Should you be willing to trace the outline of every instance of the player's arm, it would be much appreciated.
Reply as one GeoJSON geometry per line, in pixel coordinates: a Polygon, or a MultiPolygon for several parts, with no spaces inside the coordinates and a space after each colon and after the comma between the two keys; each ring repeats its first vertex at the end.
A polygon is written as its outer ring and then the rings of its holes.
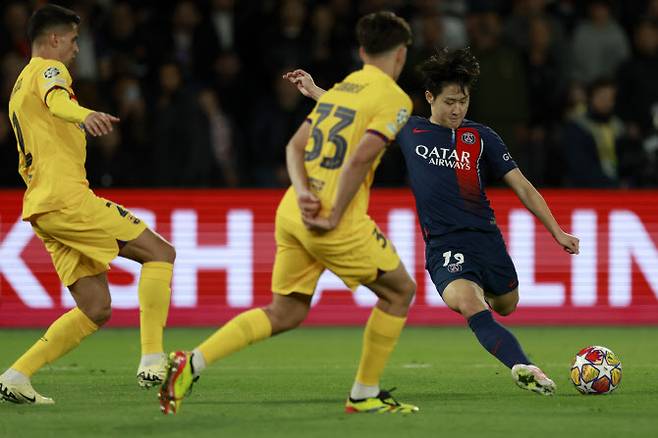
{"type": "Polygon", "coordinates": [[[312,217],[316,216],[321,206],[318,198],[309,190],[308,177],[304,164],[304,150],[310,134],[311,124],[307,119],[298,129],[289,142],[286,148],[286,161],[288,173],[297,196],[297,201],[303,217],[312,217]]]}
{"type": "Polygon", "coordinates": [[[317,101],[326,91],[315,84],[311,75],[305,71],[300,69],[293,70],[295,71],[284,73],[283,78],[288,80],[297,87],[297,88],[304,96],[309,97],[317,101]]]}
{"type": "Polygon", "coordinates": [[[502,178],[511,188],[527,209],[535,215],[552,235],[557,242],[563,247],[565,251],[571,254],[579,254],[579,239],[563,231],[555,219],[543,197],[525,177],[519,169],[515,168],[506,173],[502,178]]]}
{"type": "Polygon", "coordinates": [[[91,110],[81,106],[74,100],[70,98],[70,94],[66,89],[57,87],[49,91],[46,96],[46,103],[50,111],[54,116],[69,122],[78,123],[83,123],[87,131],[94,136],[105,135],[112,131],[112,123],[117,123],[119,119],[111,115],[91,110]]]}
{"type": "Polygon", "coordinates": [[[386,146],[387,141],[380,136],[367,132],[361,139],[355,152],[343,167],[339,177],[338,186],[330,216],[326,217],[303,218],[308,228],[318,231],[329,231],[335,228],[338,224],[348,206],[359,189],[371,168],[373,163],[377,157],[386,146]]]}

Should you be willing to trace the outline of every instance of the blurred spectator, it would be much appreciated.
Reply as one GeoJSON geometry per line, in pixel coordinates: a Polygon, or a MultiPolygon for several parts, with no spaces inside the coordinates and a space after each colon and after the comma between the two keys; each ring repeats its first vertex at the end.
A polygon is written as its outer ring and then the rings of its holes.
{"type": "Polygon", "coordinates": [[[311,58],[311,45],[312,37],[310,32],[308,5],[304,0],[281,0],[278,2],[277,15],[273,23],[264,33],[261,42],[261,47],[268,47],[261,52],[265,56],[266,62],[267,74],[270,75],[279,70],[284,65],[290,65],[304,67],[309,65],[311,58]]]}
{"type": "Polygon", "coordinates": [[[343,33],[343,29],[337,32],[336,16],[334,10],[328,5],[320,5],[314,9],[311,19],[311,29],[312,41],[310,65],[309,70],[318,73],[313,75],[317,83],[329,88],[342,79],[346,73],[355,67],[351,51],[351,45],[343,33]]]}
{"type": "Polygon", "coordinates": [[[601,77],[610,77],[615,75],[618,67],[630,54],[629,44],[626,35],[612,15],[610,2],[606,0],[590,0],[588,18],[577,26],[573,38],[572,61],[572,76],[574,80],[587,84],[601,77]]]}
{"type": "Polygon", "coordinates": [[[548,28],[547,33],[551,36],[549,41],[551,48],[559,52],[563,51],[566,46],[565,32],[561,22],[546,13],[546,6],[547,0],[515,0],[512,13],[505,23],[505,30],[504,35],[509,44],[514,45],[522,50],[527,50],[531,43],[530,39],[532,35],[532,26],[539,18],[548,28]]]}
{"type": "Polygon", "coordinates": [[[555,0],[548,3],[546,7],[547,12],[558,20],[565,32],[565,37],[571,37],[578,22],[583,2],[576,0],[555,0]]]}
{"type": "Polygon", "coordinates": [[[121,148],[122,139],[120,130],[114,129],[110,134],[88,141],[86,167],[90,184],[93,187],[118,187],[133,186],[138,183],[138,172],[143,172],[145,169],[136,169],[135,161],[130,153],[121,148]]]}
{"type": "Polygon", "coordinates": [[[644,167],[644,173],[645,177],[644,184],[648,186],[654,186],[658,185],[658,105],[654,105],[652,108],[652,124],[653,128],[652,130],[643,141],[642,145],[647,157],[646,165],[644,167]]]}
{"type": "Polygon", "coordinates": [[[111,10],[109,16],[102,27],[103,31],[98,34],[97,48],[99,59],[99,67],[100,81],[110,81],[114,76],[123,74],[144,76],[147,62],[147,49],[137,22],[135,11],[129,2],[120,0],[111,10]]]}
{"type": "Polygon", "coordinates": [[[207,79],[211,74],[212,65],[210,61],[214,59],[219,51],[218,42],[211,23],[203,17],[196,2],[191,0],[180,0],[175,7],[171,21],[171,48],[173,57],[182,68],[186,78],[207,79]]]}
{"type": "Polygon", "coordinates": [[[266,187],[283,187],[289,184],[286,166],[286,158],[285,149],[289,140],[299,127],[314,105],[311,100],[304,97],[286,80],[282,79],[282,74],[294,68],[289,66],[274,74],[274,95],[262,98],[256,106],[250,123],[250,146],[246,162],[248,164],[249,182],[257,186],[266,187]]]}
{"type": "Polygon", "coordinates": [[[530,168],[526,162],[533,156],[532,151],[524,150],[522,145],[525,140],[525,126],[529,116],[526,79],[526,71],[520,54],[513,48],[502,43],[502,23],[499,15],[494,10],[473,15],[468,18],[469,33],[473,46],[473,52],[480,62],[481,74],[478,82],[472,92],[470,109],[468,117],[490,126],[502,137],[510,152],[522,169],[530,168]]]}
{"type": "Polygon", "coordinates": [[[639,22],[635,28],[634,35],[634,56],[621,66],[617,81],[619,89],[618,108],[619,114],[626,123],[632,136],[639,139],[653,130],[652,108],[658,104],[658,27],[656,21],[646,19],[639,22]]]}
{"type": "Polygon", "coordinates": [[[536,16],[528,22],[528,46],[524,56],[527,77],[529,113],[528,132],[525,148],[531,151],[532,159],[526,161],[523,171],[533,177],[533,183],[543,185],[547,180],[554,184],[560,181],[559,166],[555,159],[557,146],[557,142],[554,136],[555,127],[561,119],[561,106],[564,102],[566,89],[563,64],[557,46],[552,43],[553,36],[550,24],[544,16],[536,16]]]}
{"type": "Polygon", "coordinates": [[[160,66],[160,92],[152,106],[154,108],[152,124],[153,130],[154,149],[148,162],[150,166],[144,166],[145,172],[153,172],[154,184],[170,187],[185,186],[208,186],[211,177],[213,158],[204,130],[203,117],[194,92],[184,85],[181,68],[177,63],[171,62],[160,66]]]}
{"type": "Polygon", "coordinates": [[[81,18],[81,22],[78,28],[78,42],[79,51],[76,57],[72,74],[78,81],[83,80],[94,81],[98,80],[98,60],[96,44],[96,37],[93,30],[97,23],[95,23],[95,14],[92,2],[80,2],[75,5],[75,10],[81,18]]]}
{"type": "Polygon", "coordinates": [[[213,185],[219,185],[231,187],[237,187],[240,181],[240,175],[236,153],[236,149],[241,149],[239,140],[238,139],[240,135],[229,116],[224,112],[220,105],[217,97],[213,91],[209,89],[204,89],[199,94],[199,103],[204,114],[208,127],[209,139],[210,147],[213,153],[215,169],[219,173],[213,176],[212,181],[213,185]]]}
{"type": "Polygon", "coordinates": [[[621,119],[614,114],[615,101],[617,90],[614,81],[606,79],[600,79],[591,84],[588,91],[588,108],[586,113],[575,117],[565,125],[563,140],[563,155],[567,169],[566,180],[568,185],[578,187],[613,187],[634,185],[636,175],[633,170],[645,160],[641,151],[624,137],[624,127],[621,119]]]}
{"type": "Polygon", "coordinates": [[[29,12],[27,3],[23,1],[10,1],[5,4],[3,12],[3,25],[0,29],[0,55],[5,55],[11,53],[27,61],[30,56],[30,47],[27,38],[27,24],[29,16],[29,12]]]}
{"type": "Polygon", "coordinates": [[[412,28],[414,33],[414,47],[440,48],[447,47],[445,48],[453,49],[465,47],[468,43],[468,38],[463,18],[463,15],[459,15],[452,9],[448,8],[445,2],[432,0],[416,0],[413,2],[414,8],[414,17],[411,21],[412,28]]]}
{"type": "MultiPolygon", "coordinates": [[[[286,65],[310,70],[318,84],[326,89],[360,65],[354,31],[357,19],[365,12],[390,8],[409,20],[414,29],[414,42],[399,82],[415,101],[415,114],[428,115],[421,84],[413,74],[416,64],[441,47],[460,47],[470,43],[483,66],[480,81],[473,90],[469,116],[492,126],[500,133],[523,170],[538,185],[558,185],[566,178],[560,134],[565,118],[572,123],[593,118],[584,87],[602,74],[617,78],[617,113],[624,122],[624,133],[615,143],[617,179],[621,185],[658,185],[658,117],[657,44],[658,0],[644,0],[639,2],[556,0],[277,0],[250,1],[222,0],[61,0],[60,4],[75,9],[83,20],[79,30],[79,52],[71,71],[78,100],[82,105],[104,109],[122,117],[114,135],[101,142],[90,137],[88,151],[88,176],[94,186],[163,185],[174,186],[285,186],[285,143],[314,105],[286,84],[270,80],[286,65]],[[632,35],[633,53],[629,52],[627,33],[632,35]]],[[[17,171],[16,143],[6,112],[9,96],[17,76],[30,57],[25,29],[32,10],[46,0],[7,0],[0,4],[0,136],[0,186],[21,186],[17,171]]],[[[384,156],[374,184],[399,185],[405,179],[394,147],[384,156]]]]}
{"type": "Polygon", "coordinates": [[[237,43],[237,25],[234,8],[235,8],[235,0],[212,0],[211,7],[211,20],[213,28],[217,38],[218,44],[220,50],[235,50],[237,43]]]}

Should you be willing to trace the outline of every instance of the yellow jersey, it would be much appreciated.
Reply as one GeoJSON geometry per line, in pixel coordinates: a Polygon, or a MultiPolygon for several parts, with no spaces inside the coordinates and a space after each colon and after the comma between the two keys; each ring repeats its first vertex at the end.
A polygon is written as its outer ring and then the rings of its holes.
{"type": "MultiPolygon", "coordinates": [[[[373,65],[367,64],[362,69],[352,73],[321,96],[308,118],[312,128],[305,150],[305,166],[311,190],[321,199],[322,208],[321,215],[328,215],[333,205],[343,164],[355,151],[362,137],[367,133],[378,135],[387,141],[392,141],[407,121],[412,109],[412,102],[409,96],[397,85],[394,79],[373,65]]],[[[362,219],[367,215],[370,187],[384,150],[373,163],[371,168],[341,219],[341,224],[349,224],[362,219]]],[[[279,214],[301,223],[301,217],[292,185],[285,195],[279,207],[279,214]]]]}
{"type": "Polygon", "coordinates": [[[23,219],[28,220],[33,215],[61,209],[79,203],[89,190],[85,172],[86,140],[84,128],[81,124],[68,121],[54,116],[49,110],[47,103],[48,94],[53,90],[62,89],[67,91],[71,99],[76,99],[72,87],[72,79],[65,65],[59,61],[34,57],[20,74],[14,86],[9,103],[9,117],[16,136],[19,155],[19,172],[27,187],[23,201],[23,219]]]}

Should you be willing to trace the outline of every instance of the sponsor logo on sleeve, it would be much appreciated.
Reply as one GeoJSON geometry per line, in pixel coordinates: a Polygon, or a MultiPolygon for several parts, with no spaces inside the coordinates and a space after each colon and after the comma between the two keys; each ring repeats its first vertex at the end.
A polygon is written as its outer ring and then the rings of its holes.
{"type": "Polygon", "coordinates": [[[61,73],[59,69],[57,67],[51,66],[46,69],[43,74],[44,78],[49,79],[51,79],[57,76],[61,73]]]}
{"type": "Polygon", "coordinates": [[[505,161],[509,161],[511,159],[511,155],[508,153],[504,153],[502,156],[503,160],[505,161]]]}
{"type": "Polygon", "coordinates": [[[403,109],[400,109],[397,115],[396,120],[397,125],[401,128],[407,121],[409,117],[409,111],[405,108],[401,108],[403,109]]]}

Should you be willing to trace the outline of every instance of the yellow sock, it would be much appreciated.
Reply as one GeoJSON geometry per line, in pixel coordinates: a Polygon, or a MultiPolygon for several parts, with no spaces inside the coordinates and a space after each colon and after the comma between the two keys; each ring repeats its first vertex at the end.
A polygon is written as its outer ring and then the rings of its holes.
{"type": "Polygon", "coordinates": [[[163,330],[166,324],[171,294],[170,286],[173,270],[173,264],[166,262],[148,262],[143,264],[139,282],[138,290],[140,309],[140,331],[142,355],[163,352],[163,330]]]}
{"type": "Polygon", "coordinates": [[[263,309],[258,308],[250,310],[240,314],[231,320],[218,330],[197,348],[203,355],[206,365],[209,365],[214,362],[231,354],[240,350],[248,345],[267,338],[271,336],[272,327],[269,318],[263,309]]]}
{"type": "Polygon", "coordinates": [[[74,348],[86,337],[97,331],[99,327],[84,314],[80,309],[76,307],[59,318],[51,325],[43,336],[25,353],[10,367],[30,377],[46,364],[51,363],[58,359],[74,348]]]}
{"type": "Polygon", "coordinates": [[[391,315],[375,307],[372,312],[364,331],[363,342],[363,348],[356,380],[360,384],[372,386],[379,384],[379,381],[389,357],[395,346],[406,321],[406,317],[400,317],[391,315]]]}

